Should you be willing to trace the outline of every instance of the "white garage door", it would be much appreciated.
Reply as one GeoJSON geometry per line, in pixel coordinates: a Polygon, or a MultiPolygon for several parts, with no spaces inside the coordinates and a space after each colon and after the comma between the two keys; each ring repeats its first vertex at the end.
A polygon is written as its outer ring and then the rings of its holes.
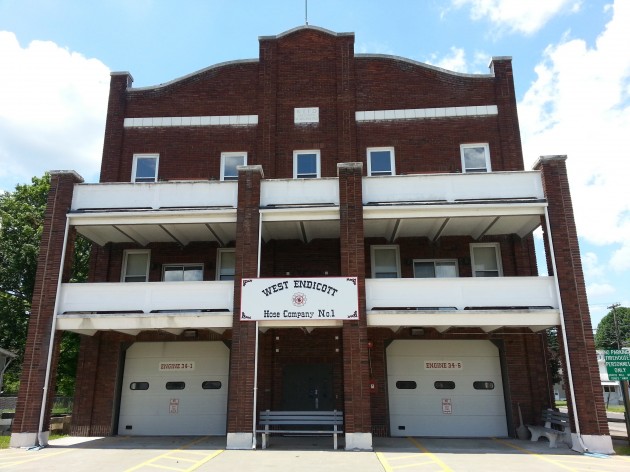
{"type": "Polygon", "coordinates": [[[391,436],[478,437],[507,436],[505,408],[499,354],[497,347],[489,341],[477,340],[446,341],[430,340],[395,340],[387,349],[388,386],[391,436]]]}
{"type": "Polygon", "coordinates": [[[122,435],[224,435],[226,431],[227,396],[229,363],[229,349],[221,342],[143,342],[135,343],[127,350],[124,370],[118,432],[122,435]]]}

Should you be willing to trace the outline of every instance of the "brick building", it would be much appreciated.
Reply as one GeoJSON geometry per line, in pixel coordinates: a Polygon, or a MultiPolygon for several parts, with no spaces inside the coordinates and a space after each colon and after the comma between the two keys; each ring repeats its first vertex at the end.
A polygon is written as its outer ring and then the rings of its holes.
{"type": "Polygon", "coordinates": [[[526,422],[536,422],[542,409],[554,406],[545,330],[558,325],[563,349],[574,447],[610,452],[611,446],[598,374],[564,155],[540,157],[533,170],[524,170],[511,61],[508,57],[493,57],[488,75],[459,74],[398,57],[354,53],[354,35],[304,26],[273,37],[260,37],[260,58],[219,64],[162,85],[134,89],[129,73],[112,73],[100,183],[87,184],[73,171],[53,171],[22,381],[12,439],[13,446],[47,440],[48,380],[55,372],[58,332],[71,331],[82,334],[72,426],[74,435],[157,434],[226,434],[228,448],[251,448],[257,414],[262,410],[343,410],[346,449],[371,449],[374,436],[515,436],[519,404],[526,422]],[[93,242],[89,283],[68,284],[73,242],[77,232],[93,242]],[[542,226],[550,276],[538,276],[532,231],[542,226]]]}

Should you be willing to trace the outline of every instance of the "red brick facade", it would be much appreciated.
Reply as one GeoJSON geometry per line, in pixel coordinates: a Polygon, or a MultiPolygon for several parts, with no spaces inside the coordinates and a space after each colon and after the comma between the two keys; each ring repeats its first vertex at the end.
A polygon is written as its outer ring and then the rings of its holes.
{"type": "MultiPolygon", "coordinates": [[[[203,281],[216,281],[219,248],[235,249],[232,327],[222,332],[199,328],[194,340],[221,340],[230,346],[230,367],[226,425],[227,435],[252,433],[256,393],[256,411],[287,408],[287,381],[298,369],[318,369],[331,379],[324,390],[313,395],[330,409],[344,410],[345,433],[384,436],[391,434],[388,389],[387,348],[394,340],[490,340],[500,353],[508,435],[515,436],[520,405],[525,423],[536,422],[542,409],[554,407],[544,330],[529,330],[527,319],[517,326],[498,326],[490,329],[470,321],[443,331],[429,325],[412,334],[412,325],[370,326],[366,284],[374,271],[371,248],[376,245],[396,245],[401,279],[414,278],[414,260],[456,260],[458,277],[472,279],[471,243],[493,243],[499,248],[501,276],[533,278],[538,275],[532,232],[486,234],[499,217],[482,231],[431,237],[427,233],[399,236],[397,216],[365,216],[383,202],[366,201],[364,183],[370,172],[367,150],[373,147],[395,149],[395,175],[435,174],[454,175],[463,173],[460,145],[478,143],[488,145],[492,173],[524,171],[511,62],[510,58],[493,58],[491,74],[475,76],[453,73],[396,57],[354,54],[354,34],[337,34],[311,27],[301,27],[276,37],[260,37],[260,59],[239,61],[211,67],[158,87],[133,89],[129,73],[112,74],[100,183],[131,182],[134,154],[152,153],[160,155],[156,182],[221,179],[221,152],[247,152],[247,167],[239,167],[235,238],[226,241],[204,240],[181,244],[150,240],[146,245],[115,242],[93,246],[90,283],[121,282],[125,249],[151,249],[148,282],[162,281],[162,264],[204,264],[203,281]],[[258,371],[255,383],[256,323],[240,320],[241,284],[255,277],[358,277],[358,318],[325,327],[275,326],[258,332],[258,371]],[[293,178],[295,150],[319,150],[321,178],[335,179],[338,191],[338,235],[310,238],[302,225],[302,239],[266,236],[262,206],[264,181],[293,178]],[[312,123],[295,123],[294,116],[298,108],[318,108],[319,118],[312,123]],[[236,120],[244,116],[256,116],[255,124],[209,125],[210,116],[236,120]],[[206,125],[156,125],[153,119],[207,119],[206,125]],[[426,119],[406,119],[403,115],[411,110],[433,113],[426,119]],[[388,219],[387,231],[366,230],[380,219],[388,219]],[[363,113],[383,112],[382,119],[361,119],[363,113]]],[[[580,427],[583,434],[607,435],[582,271],[564,161],[548,160],[540,165],[553,238],[546,237],[547,259],[553,244],[566,330],[580,427]]],[[[73,435],[116,435],[125,350],[136,341],[189,341],[187,337],[156,329],[138,334],[102,330],[82,337],[73,419],[73,435]]],[[[72,195],[72,175],[54,175],[42,248],[28,349],[14,432],[36,432],[47,353],[38,346],[47,346],[57,286],[56,280],[66,215],[72,195]]],[[[472,200],[461,206],[465,222],[467,208],[493,202],[472,200]]],[[[424,210],[418,202],[401,201],[395,211],[417,204],[419,217],[424,210]]],[[[288,205],[285,210],[308,212],[315,205],[288,205]]],[[[445,199],[421,205],[459,205],[445,199]]],[[[530,312],[517,311],[512,316],[530,317],[530,312]]],[[[296,227],[300,222],[292,220],[285,226],[296,227]]],[[[541,204],[530,198],[524,204],[541,204]]]]}

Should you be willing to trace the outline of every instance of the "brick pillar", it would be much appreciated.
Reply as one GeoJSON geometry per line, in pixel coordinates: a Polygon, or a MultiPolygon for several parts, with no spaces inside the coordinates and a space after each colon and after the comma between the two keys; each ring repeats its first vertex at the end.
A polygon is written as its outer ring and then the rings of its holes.
{"type": "Polygon", "coordinates": [[[338,167],[340,202],[340,232],[341,276],[358,276],[359,310],[359,321],[344,321],[343,326],[344,400],[344,410],[346,449],[359,449],[370,450],[372,446],[372,430],[370,406],[368,344],[365,293],[365,269],[362,188],[362,163],[340,163],[338,167]]]}
{"type": "MultiPolygon", "coordinates": [[[[45,381],[52,325],[62,258],[66,219],[66,214],[70,208],[74,184],[84,181],[79,175],[71,171],[51,171],[51,181],[40,244],[37,269],[23,365],[15,417],[12,428],[11,447],[32,446],[38,444],[38,433],[45,381]]],[[[45,418],[41,442],[46,444],[48,436],[48,422],[52,405],[50,401],[54,393],[58,344],[57,340],[49,375],[50,381],[48,391],[45,418]]],[[[69,237],[65,264],[69,264],[72,259],[72,238],[69,237]]]]}
{"type": "Polygon", "coordinates": [[[122,149],[124,134],[124,120],[126,112],[127,93],[127,89],[131,87],[133,80],[132,76],[127,72],[111,72],[109,97],[104,138],[103,155],[101,166],[100,182],[131,181],[131,175],[124,176],[120,175],[120,166],[122,149]]]}
{"type": "Polygon", "coordinates": [[[262,167],[258,165],[239,167],[236,252],[236,261],[234,287],[234,316],[233,320],[227,422],[227,449],[248,449],[252,448],[253,432],[253,403],[255,346],[256,326],[255,322],[240,322],[241,279],[257,277],[259,237],[259,208],[261,181],[263,177],[262,167]]]}
{"type": "MultiPolygon", "coordinates": [[[[573,382],[574,404],[568,394],[569,407],[572,423],[572,432],[577,432],[573,419],[573,409],[577,410],[580,432],[584,443],[591,451],[611,452],[612,448],[601,386],[586,292],[566,166],[566,156],[542,156],[535,165],[534,169],[541,170],[544,190],[548,203],[549,224],[551,235],[551,244],[555,254],[556,276],[559,284],[563,315],[573,382]]],[[[574,436],[573,447],[582,448],[578,438],[574,436]]],[[[565,357],[564,368],[568,371],[565,357]]],[[[561,343],[563,338],[559,332],[561,343]]]]}

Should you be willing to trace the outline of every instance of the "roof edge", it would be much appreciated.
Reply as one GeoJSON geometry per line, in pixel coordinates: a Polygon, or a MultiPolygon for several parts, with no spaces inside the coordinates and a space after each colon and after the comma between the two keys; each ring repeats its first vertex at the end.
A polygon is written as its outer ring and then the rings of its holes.
{"type": "MultiPolygon", "coordinates": [[[[127,89],[129,92],[154,90],[167,87],[174,84],[211,70],[232,65],[255,63],[259,63],[259,59],[242,59],[240,60],[236,60],[228,61],[212,65],[166,82],[158,85],[140,87],[127,89]]],[[[123,74],[121,73],[112,73],[112,75],[117,74],[123,74]]]]}
{"type": "Polygon", "coordinates": [[[317,31],[333,36],[339,37],[346,36],[350,36],[354,37],[354,32],[342,32],[338,33],[324,28],[306,24],[308,25],[302,25],[291,29],[277,35],[269,35],[259,36],[259,41],[266,40],[272,40],[281,38],[302,30],[313,30],[317,31]]]}
{"type": "Polygon", "coordinates": [[[452,71],[435,66],[430,64],[424,63],[400,56],[383,54],[355,54],[355,58],[362,59],[385,59],[404,62],[428,69],[459,77],[474,78],[491,78],[495,75],[491,73],[485,74],[471,74],[452,71]]]}

